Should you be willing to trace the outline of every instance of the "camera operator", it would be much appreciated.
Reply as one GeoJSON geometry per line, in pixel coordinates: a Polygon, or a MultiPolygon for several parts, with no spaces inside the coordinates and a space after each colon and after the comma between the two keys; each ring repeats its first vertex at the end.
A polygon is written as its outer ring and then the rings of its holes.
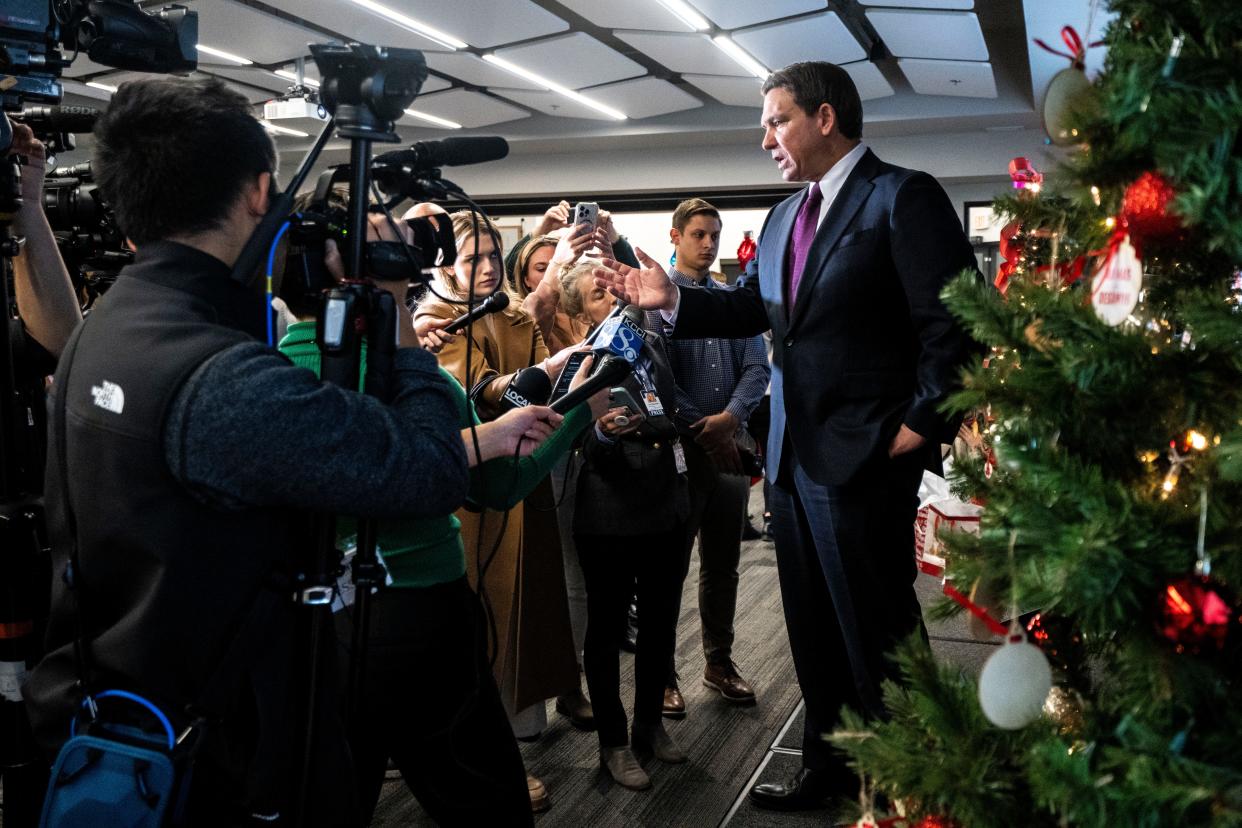
{"type": "MultiPolygon", "coordinates": [[[[79,626],[86,645],[88,690],[122,687],[159,703],[180,730],[192,716],[208,715],[189,792],[188,819],[197,825],[280,824],[288,815],[297,759],[292,709],[308,690],[292,681],[296,608],[290,600],[299,552],[309,546],[304,509],[369,517],[434,517],[453,510],[465,499],[468,477],[455,400],[431,356],[421,351],[407,316],[401,315],[391,404],[325,383],[263,344],[266,308],[258,291],[230,279],[231,266],[268,208],[275,149],[244,98],[214,79],[192,82],[158,78],[123,84],[95,128],[95,173],[122,230],[136,247],[136,257],[65,346],[53,393],[47,495],[55,571],[47,656],[34,670],[25,689],[36,734],[50,756],[68,737],[70,721],[84,700],[74,653],[79,626]],[[218,709],[196,710],[199,695],[216,679],[229,689],[218,709]],[[233,675],[214,675],[236,644],[246,655],[233,675]],[[66,561],[76,548],[72,589],[65,584],[66,561]],[[267,611],[263,624],[251,623],[257,607],[267,611]]],[[[318,723],[308,821],[327,826],[357,821],[348,748],[339,722],[326,711],[318,723]]],[[[317,710],[335,711],[330,682],[317,710]]]]}

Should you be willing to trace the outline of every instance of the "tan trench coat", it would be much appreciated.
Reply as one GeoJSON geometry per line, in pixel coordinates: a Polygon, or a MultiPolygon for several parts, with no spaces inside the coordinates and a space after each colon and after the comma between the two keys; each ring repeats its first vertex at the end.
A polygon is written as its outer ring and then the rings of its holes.
{"type": "MultiPolygon", "coordinates": [[[[502,697],[511,715],[535,703],[577,689],[579,681],[570,625],[560,542],[550,483],[545,479],[525,500],[507,513],[487,509],[481,513],[461,509],[456,513],[461,522],[470,582],[477,589],[478,573],[486,566],[485,593],[496,636],[488,652],[495,654],[494,675],[502,697]]],[[[461,334],[438,355],[439,363],[462,383],[468,393],[481,381],[509,374],[544,360],[549,353],[532,319],[518,308],[513,307],[475,321],[471,341],[461,334]],[[466,353],[470,350],[470,376],[466,377],[466,353]]],[[[462,310],[430,296],[416,309],[415,318],[454,319],[462,310]]]]}

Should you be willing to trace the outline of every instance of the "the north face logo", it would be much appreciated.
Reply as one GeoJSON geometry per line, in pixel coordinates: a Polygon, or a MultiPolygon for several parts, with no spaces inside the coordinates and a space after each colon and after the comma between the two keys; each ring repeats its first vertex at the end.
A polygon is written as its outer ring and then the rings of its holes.
{"type": "Polygon", "coordinates": [[[110,381],[104,381],[98,386],[92,386],[91,391],[95,405],[106,410],[116,414],[121,414],[124,408],[125,396],[122,387],[110,381]]]}

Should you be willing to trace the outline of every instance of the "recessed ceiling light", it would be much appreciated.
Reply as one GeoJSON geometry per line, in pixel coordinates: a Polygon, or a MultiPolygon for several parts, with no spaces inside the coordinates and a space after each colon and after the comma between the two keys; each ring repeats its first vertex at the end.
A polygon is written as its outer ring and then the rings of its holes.
{"type": "Polygon", "coordinates": [[[766,78],[772,73],[728,37],[724,35],[718,35],[713,38],[713,43],[736,62],[761,80],[766,78]]]}
{"type": "MultiPolygon", "coordinates": [[[[296,73],[291,71],[281,69],[273,71],[273,74],[281,78],[295,83],[299,83],[296,73]]],[[[304,76],[300,83],[311,88],[319,88],[320,82],[304,76]]]]}
{"type": "Polygon", "coordinates": [[[524,68],[510,62],[493,54],[486,54],[483,59],[509,72],[568,98],[608,116],[616,120],[628,120],[627,116],[620,111],[599,102],[524,68]]]}
{"type": "Polygon", "coordinates": [[[684,0],[656,0],[679,19],[697,31],[705,31],[711,29],[711,24],[684,0]]]}
{"type": "Polygon", "coordinates": [[[407,109],[403,112],[411,117],[423,120],[442,127],[452,129],[460,129],[464,126],[456,122],[426,113],[411,109],[407,109]]]}
{"type": "Polygon", "coordinates": [[[372,0],[351,0],[349,1],[408,30],[425,37],[447,48],[455,50],[468,48],[468,44],[452,36],[372,0]]]}
{"type": "Polygon", "coordinates": [[[84,84],[89,87],[95,88],[110,93],[115,93],[118,91],[118,87],[95,81],[88,81],[84,84]]]}
{"type": "Polygon", "coordinates": [[[260,120],[260,124],[268,131],[273,134],[284,135],[295,137],[309,137],[308,133],[298,130],[280,126],[265,120],[260,120]]]}
{"type": "Polygon", "coordinates": [[[208,46],[199,43],[196,48],[200,52],[228,61],[242,65],[252,65],[253,61],[249,59],[221,50],[208,46]]]}

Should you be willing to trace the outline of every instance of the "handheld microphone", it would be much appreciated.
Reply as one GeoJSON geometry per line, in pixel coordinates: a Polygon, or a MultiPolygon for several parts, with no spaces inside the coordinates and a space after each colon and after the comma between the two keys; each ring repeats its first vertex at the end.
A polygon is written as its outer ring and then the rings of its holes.
{"type": "Polygon", "coordinates": [[[418,142],[406,149],[392,151],[378,155],[374,159],[374,163],[409,166],[415,171],[424,171],[446,166],[468,165],[502,159],[508,155],[509,147],[505,139],[495,136],[448,138],[439,140],[418,142]]]}
{"type": "Polygon", "coordinates": [[[516,372],[502,395],[498,407],[503,411],[535,405],[544,405],[552,392],[551,380],[542,368],[531,366],[516,372]]]}
{"type": "Polygon", "coordinates": [[[510,300],[508,294],[502,291],[497,291],[486,298],[467,313],[460,316],[450,322],[442,331],[452,334],[457,333],[472,322],[486,315],[503,310],[509,305],[510,300]]]}
{"type": "Polygon", "coordinates": [[[603,389],[610,388],[630,374],[634,366],[623,358],[612,354],[607,354],[600,362],[597,370],[581,384],[562,397],[552,402],[549,408],[558,413],[564,415],[603,389]]]}
{"type": "Polygon", "coordinates": [[[594,350],[598,352],[610,353],[619,357],[632,364],[638,362],[642,356],[644,340],[641,324],[643,315],[641,310],[631,305],[627,307],[619,314],[608,318],[601,325],[595,339],[594,350]]]}
{"type": "Polygon", "coordinates": [[[82,106],[48,106],[46,107],[31,107],[14,114],[14,118],[37,132],[68,133],[91,133],[100,112],[97,108],[82,106]]]}

